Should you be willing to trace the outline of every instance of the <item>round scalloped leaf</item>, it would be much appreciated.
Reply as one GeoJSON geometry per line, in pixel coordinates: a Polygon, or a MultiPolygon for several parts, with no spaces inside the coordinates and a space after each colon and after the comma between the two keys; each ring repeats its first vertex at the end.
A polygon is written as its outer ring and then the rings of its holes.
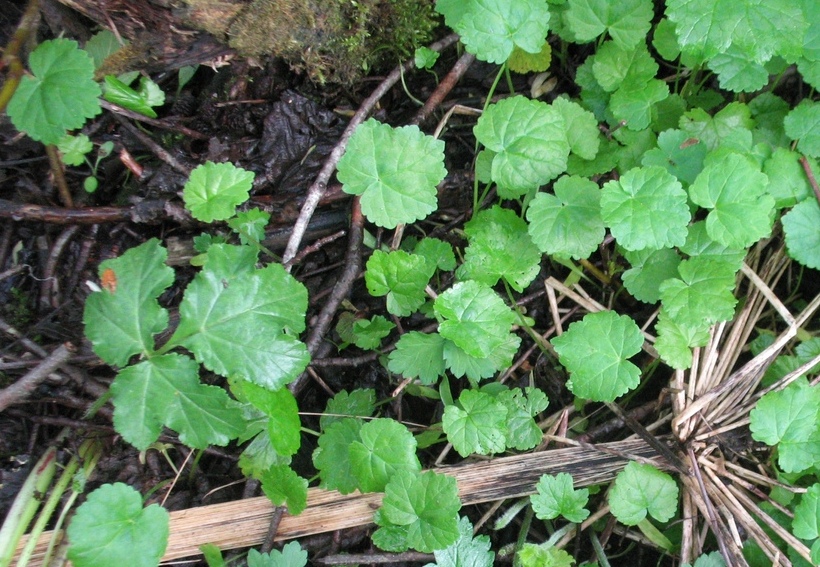
{"type": "Polygon", "coordinates": [[[652,114],[652,109],[655,104],[664,100],[669,96],[669,89],[665,82],[656,79],[652,79],[643,83],[625,84],[613,93],[610,102],[610,110],[618,120],[626,122],[626,126],[629,130],[638,131],[647,128],[651,122],[652,114]]]}
{"type": "Polygon", "coordinates": [[[479,142],[495,153],[492,164],[492,179],[502,188],[520,195],[545,184],[565,171],[570,148],[567,138],[565,122],[560,112],[548,104],[518,96],[513,96],[490,106],[477,122],[474,132],[479,142]]]}
{"type": "Polygon", "coordinates": [[[687,226],[691,218],[688,205],[686,192],[682,189],[681,183],[665,169],[659,166],[652,166],[632,169],[624,174],[620,179],[607,182],[602,189],[601,198],[601,215],[605,224],[609,227],[620,245],[628,250],[657,249],[682,245],[686,240],[687,226]]]}
{"type": "Polygon", "coordinates": [[[595,401],[613,401],[638,385],[639,381],[640,369],[626,360],[640,351],[643,344],[643,336],[637,324],[628,316],[620,316],[612,310],[588,314],[580,321],[572,323],[566,332],[550,341],[559,356],[559,361],[571,374],[566,386],[578,397],[595,401]]]}
{"type": "Polygon", "coordinates": [[[784,120],[784,125],[787,136],[793,140],[798,140],[797,149],[801,152],[816,158],[820,156],[820,105],[812,101],[807,101],[800,104],[789,113],[784,120]]]}
{"type": "Polygon", "coordinates": [[[338,178],[347,194],[361,195],[362,212],[372,223],[385,228],[394,228],[399,224],[411,223],[424,218],[437,208],[437,185],[446,175],[444,164],[444,142],[422,133],[416,125],[395,128],[371,118],[357,128],[350,139],[345,153],[338,163],[338,178]]]}
{"type": "Polygon", "coordinates": [[[786,238],[787,249],[791,257],[809,268],[820,269],[820,206],[814,196],[810,196],[797,205],[788,213],[782,217],[782,223],[786,238]]]}
{"type": "Polygon", "coordinates": [[[565,122],[567,139],[572,153],[585,160],[592,160],[597,156],[600,145],[601,136],[595,116],[589,111],[585,109],[578,103],[559,97],[551,105],[560,112],[565,122]]]}
{"type": "Polygon", "coordinates": [[[679,489],[673,478],[668,474],[663,472],[648,464],[633,462],[627,464],[623,471],[618,474],[609,495],[609,502],[612,513],[623,524],[631,526],[639,524],[648,514],[660,522],[666,522],[676,513],[679,489]]]}
{"type": "Polygon", "coordinates": [[[193,169],[183,189],[183,198],[186,207],[195,218],[203,222],[209,222],[229,219],[235,215],[237,206],[243,203],[248,199],[254,178],[254,173],[237,167],[230,163],[219,163],[207,162],[193,169]]]}
{"type": "Polygon", "coordinates": [[[517,46],[514,49],[507,62],[510,70],[517,73],[524,74],[532,72],[542,72],[548,70],[552,57],[552,53],[550,44],[546,42],[538,53],[529,53],[517,46]]]}
{"type": "Polygon", "coordinates": [[[707,66],[718,75],[720,86],[724,89],[736,92],[754,92],[765,86],[769,80],[769,73],[763,65],[750,59],[747,54],[735,45],[732,45],[724,52],[718,54],[709,61],[707,66]]]}
{"type": "Polygon", "coordinates": [[[43,42],[29,57],[29,66],[33,76],[24,76],[8,104],[7,111],[15,127],[44,144],[56,144],[67,131],[82,127],[87,119],[96,116],[101,110],[98,98],[101,93],[100,87],[94,80],[94,63],[90,56],[78,47],[77,42],[65,39],[56,39],[43,42]]]}
{"type": "Polygon", "coordinates": [[[456,21],[454,28],[461,36],[462,41],[469,52],[474,53],[479,60],[500,64],[508,59],[516,46],[529,53],[537,54],[542,50],[549,28],[550,14],[545,0],[468,0],[464,15],[456,21]]]}
{"type": "Polygon", "coordinates": [[[169,513],[156,503],[144,508],[141,495],[134,489],[122,483],[104,485],[92,492],[78,509],[67,530],[69,541],[68,559],[77,567],[109,567],[113,565],[127,565],[135,567],[156,567],[166,549],[169,532],[169,513]]]}
{"type": "Polygon", "coordinates": [[[647,37],[653,15],[653,7],[651,2],[647,0],[567,0],[568,9],[564,17],[570,30],[581,43],[591,41],[607,31],[615,42],[627,49],[632,48],[647,37]]]}
{"type": "Polygon", "coordinates": [[[613,92],[625,84],[638,86],[655,77],[658,70],[658,65],[649,53],[645,44],[637,45],[630,49],[624,47],[613,41],[608,41],[600,46],[594,57],[592,69],[595,78],[603,89],[608,92],[613,92]]]}

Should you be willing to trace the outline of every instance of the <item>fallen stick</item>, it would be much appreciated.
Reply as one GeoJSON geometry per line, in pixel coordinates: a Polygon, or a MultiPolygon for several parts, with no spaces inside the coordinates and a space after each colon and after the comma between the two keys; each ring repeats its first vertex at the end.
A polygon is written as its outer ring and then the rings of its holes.
{"type": "MultiPolygon", "coordinates": [[[[503,499],[524,497],[535,492],[535,485],[543,474],[570,473],[576,487],[610,482],[629,460],[627,455],[645,459],[654,457],[658,454],[641,439],[600,444],[601,451],[594,446],[565,448],[501,458],[451,467],[441,467],[434,470],[456,478],[464,506],[503,499]]],[[[170,512],[170,535],[163,561],[199,555],[199,546],[209,542],[224,550],[251,547],[263,542],[275,508],[266,497],[254,498],[170,512]]],[[[307,508],[298,516],[283,515],[275,541],[281,541],[370,524],[382,498],[381,493],[343,495],[335,491],[312,488],[308,490],[307,508]]],[[[41,536],[29,566],[40,567],[43,554],[53,533],[48,531],[41,536]]],[[[18,546],[17,555],[28,540],[25,536],[18,546]]]]}

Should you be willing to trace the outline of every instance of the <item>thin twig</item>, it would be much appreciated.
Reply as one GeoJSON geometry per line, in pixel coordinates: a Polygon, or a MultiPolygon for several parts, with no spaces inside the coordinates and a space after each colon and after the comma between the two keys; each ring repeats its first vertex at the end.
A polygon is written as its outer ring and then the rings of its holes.
{"type": "Polygon", "coordinates": [[[210,136],[178,124],[173,124],[163,120],[154,119],[139,113],[132,111],[111,103],[103,99],[100,99],[101,106],[113,113],[163,129],[179,133],[191,138],[202,140],[209,140],[210,136]]]}
{"type": "Polygon", "coordinates": [[[269,553],[273,548],[274,543],[284,512],[284,506],[277,506],[272,515],[265,538],[261,545],[260,550],[263,553],[269,553]]]}
{"type": "Polygon", "coordinates": [[[0,391],[0,412],[13,404],[21,402],[25,398],[54,371],[69,359],[76,349],[71,343],[64,343],[48,356],[35,368],[9,386],[0,391]]]}
{"type": "MultiPolygon", "coordinates": [[[[327,185],[334,171],[339,160],[343,155],[349,140],[356,128],[364,121],[376,104],[398,81],[402,73],[414,67],[414,61],[410,60],[392,71],[362,104],[353,117],[328,157],[312,185],[308,190],[307,196],[296,221],[285,251],[283,255],[283,261],[287,262],[295,256],[311,218],[320,200],[326,191],[327,185]]],[[[458,40],[458,35],[452,34],[435,43],[429,47],[435,51],[439,51],[452,44],[458,40]]]]}
{"type": "Polygon", "coordinates": [[[440,83],[411,121],[410,124],[417,125],[421,125],[429,116],[442,102],[468,69],[475,59],[473,54],[465,52],[453,66],[449,72],[440,83]]]}
{"type": "Polygon", "coordinates": [[[803,168],[809,182],[814,192],[816,198],[820,203],[820,188],[809,163],[805,156],[801,156],[799,160],[803,168]]]}
{"type": "Polygon", "coordinates": [[[55,145],[51,144],[47,144],[45,148],[49,161],[50,169],[62,203],[66,208],[73,208],[74,206],[72,197],[66,181],[62,161],[59,156],[55,145]]]}
{"type": "Polygon", "coordinates": [[[113,114],[114,118],[127,130],[133,135],[142,143],[148,147],[157,157],[177,171],[186,176],[190,175],[191,168],[184,165],[150,137],[134,126],[121,116],[117,114],[113,114]]]}

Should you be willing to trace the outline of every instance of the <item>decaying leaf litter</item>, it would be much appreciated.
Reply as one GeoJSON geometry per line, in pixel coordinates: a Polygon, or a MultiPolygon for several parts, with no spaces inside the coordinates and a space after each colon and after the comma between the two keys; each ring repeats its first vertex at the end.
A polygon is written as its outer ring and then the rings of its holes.
{"type": "MultiPolygon", "coordinates": [[[[349,351],[336,355],[333,344],[324,341],[340,303],[352,288],[351,300],[360,307],[370,302],[369,310],[379,306],[354,290],[364,257],[357,241],[364,228],[361,216],[354,213],[352,226],[347,227],[347,199],[337,190],[323,191],[332,173],[333,152],[341,153],[337,138],[346,139],[342,131],[348,113],[330,111],[331,106],[314,103],[310,97],[326,102],[334,97],[321,96],[309,84],[295,79],[295,90],[278,92],[278,84],[262,94],[242,92],[243,79],[240,74],[227,100],[201,97],[196,111],[179,113],[206,117],[205,124],[193,122],[185,126],[189,132],[207,132],[198,143],[195,137],[182,143],[180,148],[163,148],[162,137],[152,143],[139,130],[99,118],[99,131],[123,129],[115,134],[129,154],[157,155],[156,173],[142,171],[139,177],[148,178],[147,183],[131,187],[139,203],[77,214],[59,207],[27,206],[49,200],[22,182],[23,199],[2,204],[6,215],[32,220],[49,220],[53,225],[24,224],[6,229],[7,241],[33,239],[39,228],[58,226],[51,236],[55,243],[49,251],[43,251],[44,278],[38,289],[29,288],[29,303],[37,301],[30,313],[51,315],[47,325],[41,322],[25,334],[40,335],[39,340],[75,339],[70,330],[77,323],[80,307],[76,301],[86,293],[82,286],[85,279],[93,279],[95,261],[114,256],[155,234],[175,243],[175,262],[182,266],[192,253],[188,237],[194,233],[192,221],[174,200],[181,184],[180,173],[190,171],[199,160],[235,161],[258,173],[254,199],[276,213],[284,238],[271,230],[269,246],[288,241],[284,260],[291,260],[299,248],[298,241],[287,234],[300,207],[302,212],[296,226],[312,217],[306,238],[315,244],[291,266],[310,289],[317,315],[307,343],[317,360],[308,376],[298,382],[308,403],[299,405],[304,409],[313,405],[321,413],[325,398],[317,384],[324,382],[329,390],[375,385],[385,396],[390,389],[385,372],[372,355],[349,357],[349,351]],[[125,218],[138,224],[84,226],[75,223],[100,223],[112,218],[122,223],[125,218]],[[58,276],[71,261],[77,266],[63,283],[58,276]],[[275,191],[276,195],[264,195],[268,187],[278,185],[294,192],[275,191]],[[339,241],[344,229],[351,244],[346,252],[339,241]],[[351,372],[336,373],[331,369],[355,363],[351,372]],[[303,206],[298,196],[308,190],[307,205],[303,206]],[[113,241],[101,243],[101,234],[107,234],[113,241]],[[344,271],[321,272],[335,265],[344,271]],[[162,221],[158,226],[144,225],[147,221],[162,221]],[[304,213],[319,205],[316,215],[304,213]],[[57,223],[69,225],[61,233],[57,223]],[[241,107],[240,112],[231,112],[232,107],[241,107]],[[330,352],[333,358],[321,364],[330,352]],[[331,286],[337,280],[344,285],[331,286]],[[298,93],[304,88],[308,96],[298,93]]],[[[774,242],[757,245],[755,255],[747,257],[740,289],[745,292],[743,308],[730,323],[717,325],[707,346],[696,352],[692,371],[675,371],[670,389],[642,394],[634,401],[650,401],[657,396],[659,407],[671,401],[673,413],[663,412],[659,421],[643,420],[652,432],[671,419],[674,430],[683,438],[697,440],[678,455],[697,467],[681,477],[684,488],[684,515],[694,526],[684,526],[683,536],[695,534],[695,510],[711,524],[724,557],[740,558],[737,522],[764,548],[771,537],[758,527],[748,510],[776,530],[744,489],[757,496],[753,484],[771,482],[759,473],[746,472],[747,467],[729,458],[727,448],[720,442],[733,431],[744,428],[753,403],[759,396],[752,389],[774,357],[797,333],[799,328],[809,320],[817,306],[812,301],[799,310],[783,305],[777,294],[794,289],[779,278],[795,276],[782,251],[774,242]],[[773,311],[783,320],[771,325],[780,330],[772,344],[751,359],[743,351],[762,317],[771,317],[773,311]]],[[[545,266],[541,288],[525,296],[529,316],[553,322],[553,329],[560,331],[576,313],[597,312],[617,301],[605,286],[583,283],[567,289],[559,280],[566,275],[553,273],[545,266]]],[[[99,375],[103,383],[61,384],[46,386],[37,391],[47,410],[44,415],[32,415],[25,411],[7,412],[9,416],[36,424],[30,439],[38,439],[42,428],[80,425],[64,407],[53,413],[56,398],[68,399],[67,408],[82,409],[99,394],[105,382],[105,370],[92,368],[92,375],[99,375]]],[[[452,204],[445,203],[431,232],[455,241],[451,232],[465,220],[464,211],[470,204],[469,174],[458,174],[458,168],[448,164],[452,178],[445,180],[441,197],[456,195],[452,204]]],[[[129,484],[142,487],[143,494],[169,474],[155,453],[147,452],[147,465],[141,465],[133,454],[110,466],[123,472],[131,465],[129,484]]],[[[404,122],[401,118],[412,113],[409,104],[397,87],[389,91],[390,101],[377,88],[369,102],[371,107],[357,117],[361,122],[376,103],[381,105],[382,118],[404,122]]],[[[543,376],[544,357],[530,347],[503,378],[526,379],[529,368],[535,377],[543,376]]],[[[391,415],[411,421],[432,411],[432,404],[401,397],[392,403],[391,415]]],[[[567,443],[561,421],[576,413],[576,408],[569,404],[542,423],[549,435],[545,438],[567,443]]],[[[128,201],[118,190],[119,172],[113,171],[97,197],[100,205],[128,201]]],[[[231,455],[221,450],[211,450],[204,459],[213,459],[219,475],[231,478],[231,455]]],[[[177,506],[188,507],[210,487],[194,486],[177,506]]],[[[369,89],[362,88],[359,95],[339,95],[352,112],[369,89]]],[[[464,86],[449,96],[469,105],[471,101],[471,88],[464,86]]],[[[465,140],[457,118],[451,117],[450,134],[458,141],[465,140]]],[[[90,351],[83,350],[71,360],[83,365],[94,364],[90,351]]],[[[19,344],[41,356],[47,353],[36,342],[19,344]]],[[[798,541],[788,541],[805,558],[809,550],[798,541]]],[[[8,280],[25,278],[25,271],[13,268],[8,280]]],[[[469,152],[457,152],[448,160],[470,160],[469,152]]],[[[561,394],[551,398],[551,411],[557,410],[561,394]]],[[[35,250],[24,247],[19,253],[34,258],[35,250]]],[[[163,300],[173,306],[174,287],[163,300]]],[[[622,438],[630,433],[622,426],[614,436],[622,438]]],[[[685,541],[682,549],[695,548],[700,544],[685,541]]],[[[27,177],[42,177],[44,173],[35,169],[27,177]]],[[[258,75],[260,82],[271,75],[266,70],[258,75]]],[[[7,334],[13,332],[18,324],[5,326],[7,334]]],[[[392,82],[398,81],[403,73],[395,71],[392,82]]],[[[26,307],[26,298],[18,298],[18,306],[26,307]]],[[[171,496],[178,498],[182,491],[175,487],[171,496]]],[[[560,384],[544,385],[560,392],[560,384]]],[[[419,79],[421,90],[432,88],[419,79]]],[[[381,234],[368,225],[378,241],[381,234]]],[[[540,337],[540,342],[551,336],[549,331],[540,337]]],[[[233,499],[226,490],[220,498],[233,499]]],[[[32,365],[21,360],[19,369],[32,365]]],[[[387,91],[393,86],[385,81],[383,90],[387,91]]],[[[781,537],[794,539],[781,529],[781,537]]],[[[253,91],[255,83],[243,86],[253,91]]],[[[185,449],[175,447],[181,457],[185,449]]],[[[594,435],[588,434],[587,441],[595,440],[594,435]]],[[[563,401],[570,401],[565,390],[563,401]]],[[[104,420],[99,426],[106,431],[104,420]]]]}

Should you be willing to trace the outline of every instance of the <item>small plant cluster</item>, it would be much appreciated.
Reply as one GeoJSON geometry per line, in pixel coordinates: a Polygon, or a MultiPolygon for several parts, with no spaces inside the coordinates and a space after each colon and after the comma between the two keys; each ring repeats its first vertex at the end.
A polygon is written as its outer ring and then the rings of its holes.
{"type": "MultiPolygon", "coordinates": [[[[786,78],[820,88],[820,3],[797,0],[668,0],[658,20],[651,0],[437,0],[436,9],[477,59],[499,65],[498,77],[473,130],[477,143],[472,217],[463,226],[464,248],[433,238],[405,239],[399,247],[374,249],[364,271],[368,293],[383,300],[390,316],[434,322],[434,332],[404,331],[383,361],[390,372],[414,382],[408,391],[439,399],[444,406],[441,423],[416,436],[400,422],[379,416],[373,390],[342,391],[328,402],[313,459],[321,486],[343,492],[384,492],[373,540],[381,549],[433,551],[438,566],[491,565],[495,559],[486,536],[473,537],[452,478],[422,469],[418,448],[445,440],[463,457],[532,450],[543,438],[536,420],[550,402],[540,389],[511,387],[491,379],[510,367],[522,341],[516,330],[529,332],[569,373],[568,389],[580,400],[610,403],[640,386],[642,370],[630,360],[643,349],[677,371],[692,366],[693,349],[707,345],[713,325],[734,318],[736,277],[751,246],[782,234],[790,257],[807,270],[820,268],[820,196],[815,179],[820,151],[820,104],[810,98],[785,101],[774,90],[786,78]],[[606,243],[611,273],[626,265],[620,280],[634,300],[659,306],[652,345],[632,317],[607,310],[589,313],[545,344],[514,299],[538,278],[545,258],[576,273],[606,243]],[[495,86],[511,71],[544,73],[555,59],[564,66],[570,44],[592,44],[575,77],[578,97],[561,96],[549,103],[517,93],[492,104],[495,86]]],[[[253,175],[231,165],[207,163],[193,172],[183,192],[186,206],[199,221],[227,221],[239,242],[205,234],[196,240],[200,270],[184,292],[178,327],[163,345],[153,338],[168,327],[168,314],[157,299],[174,279],[159,241],[152,240],[100,265],[101,288],[87,298],[85,331],[101,359],[120,370],[111,387],[116,430],[139,450],[146,450],[167,426],[192,448],[248,442],[239,463],[245,473],[260,478],[265,494],[297,515],[305,506],[308,483],[289,466],[302,435],[297,401],[286,387],[304,370],[310,358],[298,335],[304,330],[308,291],[279,264],[258,265],[267,214],[257,210],[236,213],[250,190],[253,175]],[[200,381],[201,366],[227,380],[228,390],[200,381]]],[[[345,191],[358,197],[368,222],[385,229],[414,224],[437,211],[437,186],[445,176],[444,143],[413,126],[395,128],[370,118],[355,131],[337,168],[345,191]]],[[[772,465],[783,483],[806,486],[802,496],[785,489],[773,491],[788,530],[811,545],[813,563],[820,564],[820,428],[820,390],[803,378],[763,396],[749,417],[753,439],[777,447],[772,465]]],[[[59,39],[31,56],[32,77],[8,111],[18,127],[52,144],[99,111],[96,86],[77,87],[78,67],[90,82],[94,66],[69,42],[59,39]],[[67,119],[55,124],[35,102],[48,99],[67,119]],[[64,69],[73,68],[69,93],[64,69]]],[[[663,530],[679,511],[676,480],[650,465],[632,462],[617,477],[606,497],[612,513],[621,524],[638,527],[655,545],[674,553],[675,547],[663,530]]],[[[100,544],[93,527],[110,521],[114,502],[122,502],[119,520],[140,534],[146,565],[155,565],[163,551],[160,509],[144,508],[129,488],[113,484],[91,494],[69,529],[75,566],[96,565],[84,551],[100,544]]],[[[571,475],[561,474],[540,479],[530,503],[536,518],[580,523],[587,518],[588,489],[575,489],[571,475]]],[[[381,314],[367,319],[342,314],[337,329],[345,344],[379,351],[397,326],[381,314]]],[[[574,560],[551,539],[519,548],[518,565],[570,565],[574,560]]],[[[805,336],[792,355],[780,357],[770,370],[769,384],[818,355],[820,340],[805,336]]],[[[149,107],[157,101],[153,88],[142,83],[136,95],[149,107]]],[[[717,553],[699,557],[698,566],[724,564],[717,553]]],[[[111,542],[107,563],[116,562],[120,548],[111,542]]]]}

